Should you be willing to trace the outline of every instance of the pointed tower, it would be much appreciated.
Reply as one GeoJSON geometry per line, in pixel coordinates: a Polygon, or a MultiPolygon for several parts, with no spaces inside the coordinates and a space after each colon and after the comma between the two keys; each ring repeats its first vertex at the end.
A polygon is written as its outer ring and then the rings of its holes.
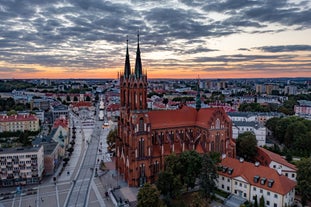
{"type": "Polygon", "coordinates": [[[197,88],[196,103],[196,109],[198,112],[201,108],[201,103],[200,90],[199,85],[199,81],[198,79],[197,88]]]}
{"type": "Polygon", "coordinates": [[[124,72],[124,78],[128,79],[131,74],[130,61],[128,47],[128,38],[127,40],[126,55],[125,63],[124,72]]]}
{"type": "Polygon", "coordinates": [[[137,46],[136,57],[135,70],[134,74],[137,79],[141,78],[143,74],[142,71],[141,55],[140,54],[139,39],[139,32],[137,35],[137,46]]]}

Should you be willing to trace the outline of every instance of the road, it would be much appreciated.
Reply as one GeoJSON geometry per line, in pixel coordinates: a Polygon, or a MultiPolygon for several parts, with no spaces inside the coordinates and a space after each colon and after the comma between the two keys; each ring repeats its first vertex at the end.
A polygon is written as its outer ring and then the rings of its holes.
{"type": "MultiPolygon", "coordinates": [[[[22,194],[16,194],[16,188],[5,188],[0,189],[0,193],[7,193],[6,198],[0,201],[0,207],[53,207],[74,206],[107,207],[104,194],[105,190],[103,186],[105,183],[96,182],[94,177],[96,168],[99,168],[99,162],[97,160],[109,161],[109,156],[106,156],[106,139],[109,129],[102,129],[103,122],[98,120],[98,116],[94,116],[86,120],[82,120],[77,116],[73,116],[72,118],[76,128],[76,142],[73,153],[70,160],[63,173],[59,176],[57,176],[59,171],[56,172],[57,180],[55,185],[52,178],[44,179],[42,183],[36,186],[26,186],[22,188],[22,194]],[[94,123],[84,125],[82,124],[87,122],[94,123]]],[[[0,199],[4,197],[1,195],[0,199]]]]}

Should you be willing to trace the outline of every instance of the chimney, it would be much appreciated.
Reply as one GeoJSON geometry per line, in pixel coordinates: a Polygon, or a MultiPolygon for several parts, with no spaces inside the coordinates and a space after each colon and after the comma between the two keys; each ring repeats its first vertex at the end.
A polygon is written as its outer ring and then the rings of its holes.
{"type": "Polygon", "coordinates": [[[244,162],[244,158],[241,157],[239,160],[241,164],[242,163],[244,162]]]}

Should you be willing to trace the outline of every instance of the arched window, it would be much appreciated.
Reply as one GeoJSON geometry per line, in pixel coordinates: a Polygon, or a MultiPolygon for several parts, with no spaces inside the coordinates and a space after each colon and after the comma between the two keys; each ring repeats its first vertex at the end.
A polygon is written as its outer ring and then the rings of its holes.
{"type": "Polygon", "coordinates": [[[216,129],[220,129],[220,121],[218,117],[216,120],[215,127],[216,125],[216,129]]]}
{"type": "Polygon", "coordinates": [[[220,137],[219,133],[217,133],[215,139],[215,150],[216,152],[220,152],[220,137]]]}
{"type": "Polygon", "coordinates": [[[139,130],[140,132],[144,131],[144,122],[143,118],[140,118],[139,121],[139,130]]]}
{"type": "Polygon", "coordinates": [[[144,140],[142,137],[139,141],[138,146],[138,156],[139,158],[143,158],[145,153],[144,152],[144,140]]]}

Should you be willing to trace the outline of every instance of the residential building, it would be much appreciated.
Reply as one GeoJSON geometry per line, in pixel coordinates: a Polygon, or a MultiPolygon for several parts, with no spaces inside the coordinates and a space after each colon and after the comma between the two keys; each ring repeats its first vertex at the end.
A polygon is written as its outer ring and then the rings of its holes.
{"type": "Polygon", "coordinates": [[[23,148],[8,148],[0,149],[0,163],[1,167],[0,176],[1,180],[0,181],[0,187],[15,186],[39,183],[41,181],[44,169],[44,148],[42,145],[37,147],[23,148]]]}
{"type": "Polygon", "coordinates": [[[125,179],[129,186],[141,186],[148,182],[155,182],[158,173],[164,169],[164,165],[165,157],[173,153],[178,154],[188,150],[195,150],[202,154],[208,152],[217,152],[231,157],[235,157],[235,145],[232,139],[232,125],[231,121],[223,109],[219,107],[215,108],[201,108],[201,103],[198,90],[196,101],[196,109],[185,105],[175,110],[158,110],[148,111],[147,104],[147,75],[143,73],[140,53],[139,42],[138,42],[135,68],[133,72],[131,70],[128,49],[127,45],[124,73],[120,77],[120,116],[118,126],[118,135],[119,139],[116,140],[116,169],[121,176],[125,179]]]}
{"type": "Polygon", "coordinates": [[[281,156],[266,149],[261,147],[258,147],[258,149],[256,159],[260,164],[271,168],[276,170],[284,175],[290,179],[294,181],[296,181],[297,174],[297,170],[296,166],[288,162],[282,157],[281,156]]]}
{"type": "Polygon", "coordinates": [[[302,117],[303,117],[311,119],[311,101],[303,100],[299,100],[297,105],[294,106],[295,115],[302,117]]]}
{"type": "Polygon", "coordinates": [[[5,115],[0,115],[0,132],[5,132],[5,131],[9,132],[24,131],[37,131],[40,129],[39,124],[39,119],[33,114],[19,114],[17,115],[9,115],[11,116],[5,115]]]}
{"type": "Polygon", "coordinates": [[[248,200],[249,201],[254,203],[256,198],[258,202],[262,195],[265,201],[265,206],[270,207],[277,207],[292,206],[294,203],[296,182],[290,179],[284,175],[278,172],[274,169],[264,166],[247,162],[242,160],[238,160],[230,157],[224,157],[221,162],[218,169],[218,178],[217,187],[222,190],[248,200]]]}
{"type": "Polygon", "coordinates": [[[255,122],[237,121],[233,121],[232,128],[232,137],[233,139],[237,139],[240,133],[241,134],[247,132],[252,132],[256,137],[257,142],[257,146],[264,146],[266,143],[267,128],[263,125],[258,123],[259,122],[255,122]]]}

